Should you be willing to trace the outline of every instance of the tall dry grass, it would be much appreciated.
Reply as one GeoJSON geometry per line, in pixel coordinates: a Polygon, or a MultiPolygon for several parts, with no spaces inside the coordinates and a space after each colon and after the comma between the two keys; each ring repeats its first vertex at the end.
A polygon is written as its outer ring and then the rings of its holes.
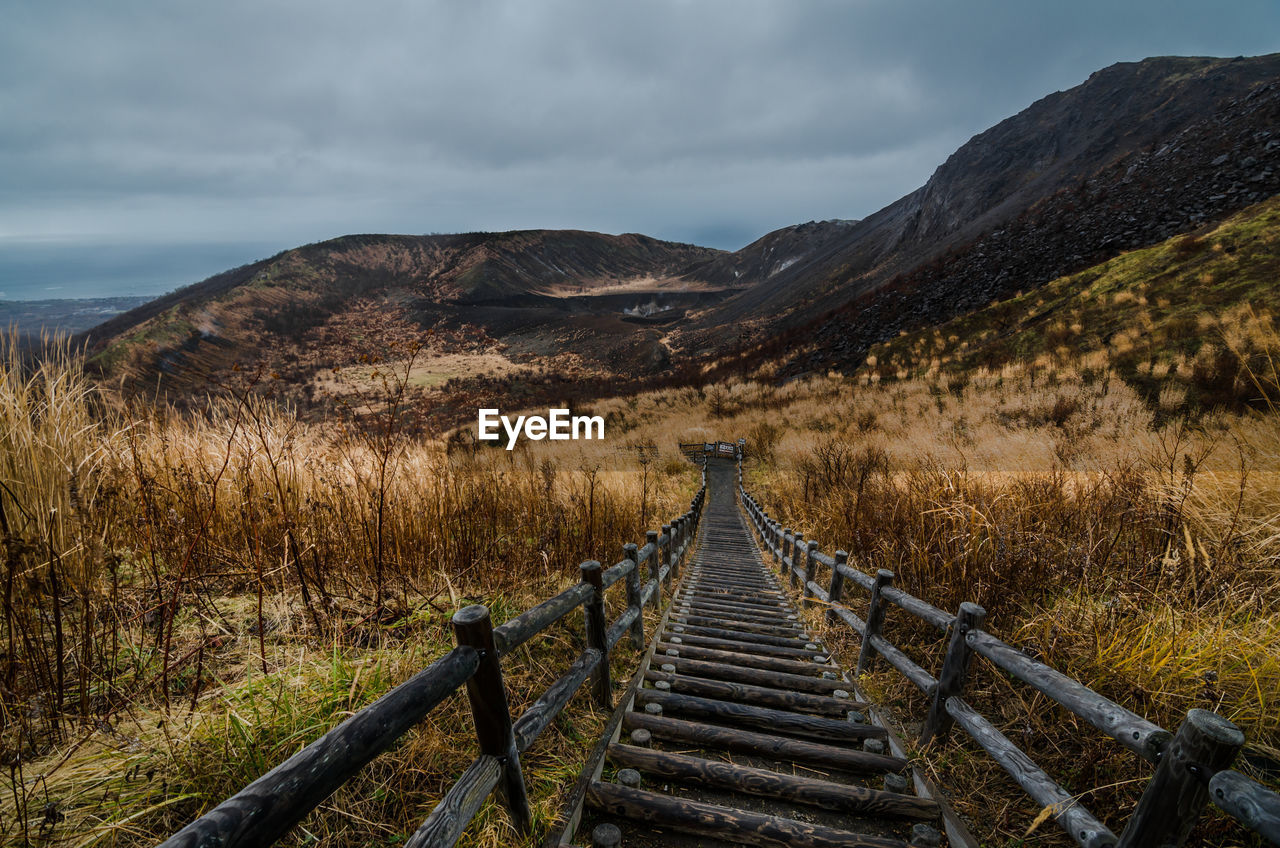
{"type": "MultiPolygon", "coordinates": [[[[692,488],[672,450],[676,442],[748,437],[750,481],[774,513],[865,568],[892,567],[905,588],[946,609],[968,599],[985,604],[993,632],[1168,727],[1195,705],[1216,709],[1246,728],[1252,761],[1264,766],[1280,746],[1280,614],[1276,602],[1280,548],[1280,427],[1274,411],[1187,415],[1179,384],[1141,392],[1096,357],[1054,357],[951,375],[940,368],[888,380],[874,368],[776,383],[766,368],[753,378],[601,401],[610,439],[593,452],[496,451],[415,441],[398,425],[393,379],[387,405],[366,404],[339,428],[312,426],[248,398],[212,405],[197,415],[101,408],[69,350],[37,367],[7,358],[4,484],[6,517],[5,753],[15,787],[7,839],[66,834],[72,821],[98,837],[132,845],[153,838],[248,777],[246,761],[279,759],[344,710],[368,702],[413,664],[448,645],[447,611],[470,598],[486,600],[500,618],[563,584],[581,559],[605,558],[655,517],[679,509],[692,488]]],[[[390,837],[408,830],[467,756],[455,743],[466,716],[447,711],[304,828],[339,845],[390,837]]],[[[1121,816],[1142,786],[1137,766],[1047,704],[988,673],[973,692],[1011,734],[1095,807],[1121,816]]],[[[1035,816],[978,756],[958,745],[932,761],[994,841],[1020,838],[1035,816]]],[[[593,724],[581,712],[531,766],[546,816],[593,724]]],[[[514,691],[534,693],[573,639],[571,627],[528,664],[514,691]]],[[[894,620],[892,636],[936,668],[937,637],[894,620]]],[[[489,813],[469,837],[476,846],[510,842],[500,815],[489,813]]],[[[911,703],[889,676],[868,679],[891,703],[911,703]]],[[[1211,822],[1208,844],[1231,844],[1231,831],[1211,822]]]]}
{"type": "MultiPolygon", "coordinates": [[[[1273,412],[1185,417],[1142,401],[1124,384],[1104,373],[1089,380],[1068,364],[1052,375],[1016,367],[973,375],[953,386],[927,378],[866,385],[849,393],[833,384],[814,393],[820,402],[796,403],[781,412],[807,424],[808,433],[785,429],[749,477],[773,515],[817,539],[825,550],[846,549],[857,568],[894,570],[897,584],[946,610],[972,600],[988,609],[987,629],[1165,727],[1175,728],[1191,707],[1211,708],[1238,723],[1250,741],[1241,767],[1266,781],[1280,778],[1280,540],[1275,531],[1280,512],[1280,423],[1273,412]]],[[[1038,695],[980,663],[969,697],[1118,831],[1140,794],[1146,769],[1038,695]]],[[[985,839],[1021,840],[1039,812],[1010,784],[993,779],[989,761],[958,740],[928,758],[938,780],[951,788],[985,839]]],[[[890,636],[930,669],[940,667],[942,642],[932,630],[891,614],[890,636]]],[[[876,672],[867,684],[911,721],[928,708],[893,671],[876,672]]],[[[1241,833],[1219,816],[1204,824],[1196,837],[1204,844],[1236,845],[1241,833]]],[[[856,642],[829,631],[829,637],[856,650],[856,642]]],[[[1034,839],[1054,843],[1051,828],[1034,839]]]]}
{"type": "MultiPolygon", "coordinates": [[[[602,405],[641,438],[659,426],[690,439],[748,437],[748,483],[773,516],[803,531],[829,552],[842,547],[861,570],[892,569],[905,589],[947,610],[971,600],[986,606],[990,631],[1166,727],[1175,727],[1192,706],[1214,709],[1241,725],[1250,741],[1242,767],[1264,780],[1277,781],[1280,751],[1280,415],[1269,407],[1213,412],[1188,409],[1182,380],[1171,379],[1156,392],[1147,379],[1137,386],[1108,367],[1106,356],[1061,354],[952,374],[937,366],[887,379],[874,362],[854,375],[813,375],[778,385],[769,372],[711,387],[611,401],[602,405]]],[[[1047,700],[985,668],[970,694],[998,725],[1115,827],[1122,827],[1150,770],[1047,700]]],[[[930,756],[931,765],[989,844],[1070,842],[1047,826],[1025,833],[1040,811],[971,745],[956,744],[930,756]]],[[[890,635],[928,668],[939,668],[943,644],[935,632],[890,614],[890,635]]],[[[1258,351],[1280,349],[1278,339],[1253,339],[1250,373],[1231,372],[1233,397],[1249,394],[1240,382],[1259,381],[1251,397],[1271,397],[1276,375],[1258,351]]],[[[866,683],[908,720],[918,720],[924,707],[895,672],[877,670],[866,683]]],[[[1242,834],[1219,817],[1208,822],[1196,836],[1203,844],[1238,845],[1242,834]]],[[[837,628],[824,632],[851,663],[859,644],[837,628]]]]}
{"type": "MultiPolygon", "coordinates": [[[[0,345],[0,519],[4,540],[4,615],[0,664],[0,757],[11,784],[0,796],[0,843],[90,838],[124,844],[151,842],[340,719],[449,648],[448,615],[466,602],[487,602],[500,622],[575,580],[581,560],[617,561],[623,542],[638,540],[654,516],[680,513],[693,490],[695,472],[670,449],[664,456],[602,448],[455,451],[411,436],[403,425],[394,374],[380,402],[349,410],[330,425],[311,425],[249,393],[214,402],[196,413],[108,404],[86,377],[76,351],[55,345],[37,359],[26,358],[11,340],[0,345]]],[[[308,827],[335,840],[363,844],[370,832],[351,821],[400,810],[374,827],[410,829],[467,755],[465,711],[444,711],[408,745],[420,766],[394,756],[308,827]]],[[[511,677],[515,708],[546,687],[578,638],[570,626],[527,655],[511,677]]],[[[538,803],[544,816],[563,781],[553,778],[586,742],[567,718],[529,773],[544,776],[538,803]]],[[[499,816],[489,815],[490,845],[509,838],[499,816]]]]}

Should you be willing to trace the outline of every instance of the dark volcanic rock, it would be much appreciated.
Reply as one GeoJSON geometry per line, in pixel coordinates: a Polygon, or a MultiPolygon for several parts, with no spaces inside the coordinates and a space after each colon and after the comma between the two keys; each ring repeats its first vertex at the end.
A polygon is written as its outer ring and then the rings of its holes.
{"type": "MultiPolygon", "coordinates": [[[[1107,67],[1068,91],[1052,94],[968,141],[940,166],[926,185],[861,221],[826,236],[811,254],[798,256],[788,268],[749,279],[750,288],[704,314],[683,345],[692,350],[713,343],[716,326],[743,324],[754,327],[756,340],[805,325],[848,303],[872,309],[868,294],[885,289],[877,317],[900,295],[912,304],[888,316],[894,323],[967,309],[987,295],[1033,284],[1129,248],[1147,244],[1236,210],[1275,191],[1276,151],[1272,84],[1280,78],[1280,54],[1243,59],[1165,57],[1107,67]],[[940,290],[909,295],[912,286],[940,290]]],[[[734,267],[738,255],[718,258],[706,267],[734,267]]],[[[863,335],[874,331],[845,326],[863,335]]]]}
{"type": "Polygon", "coordinates": [[[1111,258],[1123,251],[1148,246],[1216,221],[1280,192],[1280,145],[1272,143],[1280,132],[1280,81],[1255,88],[1246,96],[1229,100],[1221,109],[1157,143],[1124,157],[1094,175],[1041,200],[1012,221],[926,265],[892,279],[889,284],[822,318],[812,329],[812,337],[826,353],[826,365],[847,366],[860,361],[867,348],[904,330],[942,321],[1111,258]]]}

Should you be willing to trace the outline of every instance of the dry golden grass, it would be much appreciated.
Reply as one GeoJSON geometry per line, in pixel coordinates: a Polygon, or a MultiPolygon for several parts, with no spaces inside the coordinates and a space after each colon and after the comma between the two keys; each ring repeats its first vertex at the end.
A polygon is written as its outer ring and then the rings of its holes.
{"type": "MultiPolygon", "coordinates": [[[[1280,427],[1274,411],[1186,415],[1179,381],[1193,363],[1144,369],[1139,378],[1166,382],[1153,399],[1111,370],[1106,352],[1043,351],[1027,363],[950,373],[934,353],[952,338],[930,334],[921,352],[939,362],[919,373],[904,359],[891,380],[884,359],[849,377],[831,373],[778,384],[769,365],[751,379],[602,400],[592,411],[608,419],[608,440],[560,453],[545,444],[509,452],[417,441],[398,428],[395,397],[363,406],[343,427],[308,425],[267,406],[233,400],[195,415],[101,410],[71,355],[31,372],[10,357],[4,373],[6,560],[15,595],[6,606],[5,753],[15,788],[0,803],[11,843],[44,829],[53,844],[151,842],[448,648],[447,614],[470,599],[490,603],[499,621],[566,585],[583,558],[609,560],[658,516],[683,511],[693,477],[674,451],[676,442],[747,436],[753,454],[749,478],[772,512],[864,568],[891,567],[904,588],[946,609],[972,599],[988,607],[990,630],[1168,727],[1194,705],[1217,709],[1244,727],[1257,758],[1280,754],[1280,614],[1276,604],[1280,547],[1280,427]],[[660,459],[641,467],[630,447],[653,443],[660,459]]],[[[334,845],[392,842],[414,827],[472,755],[465,711],[454,703],[317,813],[290,840],[315,835],[334,845]]],[[[971,695],[1020,743],[1116,827],[1140,790],[1142,768],[1062,713],[998,675],[982,674],[971,695]]],[[[992,845],[1019,840],[1039,812],[970,747],[956,741],[929,764],[992,845]]],[[[528,768],[540,822],[550,818],[600,720],[581,700],[531,756],[528,768]]],[[[572,624],[512,667],[514,698],[521,704],[547,684],[576,650],[579,628],[572,624]]],[[[469,846],[515,845],[501,813],[491,805],[470,830],[469,846]]],[[[938,637],[898,621],[890,634],[930,667],[938,665],[938,637]]],[[[892,675],[877,670],[866,683],[905,715],[918,705],[892,675]]],[[[1256,365],[1269,342],[1264,319],[1230,318],[1256,365]]],[[[1204,830],[1205,844],[1234,845],[1235,833],[1215,819],[1204,830]]],[[[1040,827],[1030,841],[1055,843],[1052,828],[1040,827]]]]}
{"type": "MultiPolygon", "coordinates": [[[[828,374],[777,385],[759,379],[604,403],[641,438],[663,430],[691,440],[747,436],[753,453],[747,478],[772,515],[818,539],[823,550],[847,549],[858,568],[892,568],[900,586],[947,610],[968,599],[988,608],[988,629],[1169,729],[1193,706],[1216,710],[1244,728],[1249,742],[1244,768],[1264,779],[1280,757],[1280,420],[1274,411],[1184,415],[1181,385],[1171,380],[1153,404],[1106,367],[1105,357],[1093,352],[953,374],[933,370],[913,379],[882,380],[875,364],[848,378],[828,374]]],[[[985,669],[970,694],[1013,738],[1118,830],[1135,803],[1150,769],[1036,693],[985,669]]],[[[986,844],[1018,844],[1040,811],[975,746],[956,740],[929,760],[936,779],[952,789],[986,844]]],[[[894,671],[877,671],[866,682],[905,718],[920,720],[922,703],[894,671]]],[[[939,635],[899,620],[890,634],[929,669],[940,666],[939,635]]],[[[1241,845],[1242,833],[1219,814],[1197,830],[1198,844],[1241,845]]],[[[1229,325],[1253,333],[1252,350],[1280,349],[1263,325],[1241,313],[1229,325]]],[[[1054,827],[1041,825],[1027,843],[1070,844],[1054,827]]],[[[855,651],[858,643],[813,619],[828,638],[855,651]]],[[[1264,390],[1275,383],[1274,367],[1251,372],[1264,390]]]]}
{"type": "MultiPolygon", "coordinates": [[[[10,343],[0,358],[0,409],[5,425],[0,448],[5,572],[0,701],[7,788],[0,795],[0,844],[151,844],[451,648],[448,618],[461,604],[485,602],[500,623],[575,581],[580,561],[618,561],[623,542],[640,540],[646,528],[687,508],[697,474],[673,449],[641,466],[638,453],[596,443],[568,450],[456,450],[403,433],[395,391],[339,424],[313,426],[247,395],[191,415],[141,408],[113,410],[99,401],[72,351],[55,348],[38,364],[24,361],[10,343]]],[[[455,696],[411,737],[313,814],[290,840],[363,845],[412,831],[475,753],[465,701],[455,696]]],[[[552,818],[602,720],[580,697],[531,752],[526,766],[540,823],[552,818]]],[[[570,620],[507,661],[513,711],[525,708],[582,651],[582,623],[570,620]]],[[[466,845],[517,844],[499,811],[486,810],[466,845]]]]}

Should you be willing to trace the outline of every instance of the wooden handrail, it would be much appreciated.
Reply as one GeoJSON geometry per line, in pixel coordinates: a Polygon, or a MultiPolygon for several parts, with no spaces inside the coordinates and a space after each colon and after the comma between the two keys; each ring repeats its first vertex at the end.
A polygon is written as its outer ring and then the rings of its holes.
{"type": "Polygon", "coordinates": [[[945,703],[946,711],[981,747],[1007,771],[1027,794],[1043,807],[1052,807],[1055,811],[1055,820],[1084,848],[1101,848],[1117,844],[1116,836],[1035,763],[1020,749],[985,718],[958,697],[951,697],[945,703]]]}
{"type": "Polygon", "coordinates": [[[480,660],[478,652],[471,647],[459,647],[355,714],[293,756],[164,841],[161,848],[195,848],[199,846],[259,846],[272,844],[373,758],[391,746],[403,734],[476,673],[480,660]]]}
{"type": "Polygon", "coordinates": [[[637,649],[643,646],[643,606],[650,601],[660,607],[664,588],[689,555],[706,498],[706,471],[687,512],[648,534],[645,547],[624,546],[624,560],[605,570],[594,560],[582,564],[580,582],[494,628],[486,608],[475,604],[455,613],[453,623],[459,646],[408,681],[394,689],[166,840],[160,848],[257,848],[271,845],[363,767],[465,684],[468,691],[480,753],[406,843],[406,848],[446,848],[455,844],[489,795],[497,789],[517,829],[529,830],[531,817],[519,756],[528,749],[588,679],[594,679],[592,691],[598,704],[608,706],[612,699],[608,655],[628,630],[637,649]],[[581,606],[585,611],[587,647],[561,676],[514,722],[510,716],[502,672],[501,659],[581,606]],[[604,592],[621,581],[626,587],[626,607],[610,627],[605,620],[604,592]],[[640,586],[641,564],[649,563],[649,583],[640,586]]]}
{"type": "Polygon", "coordinates": [[[967,635],[966,640],[973,649],[998,667],[1053,699],[1073,713],[1152,763],[1157,762],[1171,737],[1170,733],[1045,664],[1034,660],[990,634],[976,629],[967,635]]]}
{"type": "Polygon", "coordinates": [[[494,629],[494,638],[500,655],[506,655],[568,614],[579,607],[591,596],[592,588],[584,583],[578,583],[544,602],[511,619],[494,629]]]}
{"type": "Polygon", "coordinates": [[[1280,845],[1280,795],[1234,770],[1225,770],[1217,773],[1209,781],[1210,799],[1216,806],[1264,837],[1280,845]]]}
{"type": "Polygon", "coordinates": [[[1228,768],[1239,745],[1231,736],[1235,725],[1211,713],[1193,710],[1179,735],[1188,739],[1178,751],[1195,747],[1194,761],[1176,769],[1164,762],[1173,734],[1045,664],[1031,658],[981,628],[981,607],[963,604],[959,615],[952,615],[892,585],[892,573],[882,570],[875,577],[849,567],[845,551],[829,555],[803,544],[804,534],[772,519],[743,483],[740,469],[738,494],[761,544],[805,599],[816,598],[826,604],[828,622],[843,622],[862,638],[858,669],[877,654],[929,696],[933,705],[924,725],[924,741],[943,735],[954,720],[1016,780],[1035,800],[1054,809],[1054,819],[1079,844],[1088,848],[1116,845],[1127,848],[1149,845],[1180,845],[1207,800],[1250,829],[1280,846],[1280,795],[1228,768]],[[1158,767],[1134,816],[1120,840],[962,698],[970,652],[975,653],[1048,697],[1158,767]],[[940,678],[933,677],[880,633],[887,603],[952,636],[940,678]],[[869,597],[867,618],[861,618],[848,607],[847,586],[858,585],[869,597]],[[831,569],[829,588],[824,589],[817,577],[817,566],[831,569]]]}

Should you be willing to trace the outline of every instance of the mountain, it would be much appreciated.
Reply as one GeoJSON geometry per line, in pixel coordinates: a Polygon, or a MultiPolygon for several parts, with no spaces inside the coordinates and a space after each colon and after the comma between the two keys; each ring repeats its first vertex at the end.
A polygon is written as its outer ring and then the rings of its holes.
{"type": "Polygon", "coordinates": [[[1246,208],[1219,224],[1124,253],[1105,262],[1056,279],[1036,289],[988,304],[943,323],[900,334],[871,347],[863,370],[881,380],[924,376],[944,383],[985,369],[997,373],[1011,363],[1035,363],[1045,371],[1087,368],[1097,377],[1109,372],[1135,387],[1153,406],[1183,403],[1190,409],[1251,404],[1273,407],[1280,399],[1272,354],[1277,339],[1273,315],[1280,314],[1280,199],[1280,194],[1246,208]]]}
{"type": "Polygon", "coordinates": [[[840,250],[847,242],[847,235],[860,223],[855,220],[830,220],[789,226],[769,233],[736,252],[719,255],[688,269],[685,274],[690,279],[723,285],[740,285],[761,286],[772,278],[786,274],[785,279],[804,279],[818,269],[834,250],[840,250]]]}
{"type": "Polygon", "coordinates": [[[780,363],[780,377],[816,370],[856,368],[872,346],[914,329],[938,324],[1133,250],[1211,225],[1280,191],[1280,54],[1249,58],[1163,57],[1105,67],[1074,88],[1049,95],[966,142],[939,167],[925,185],[863,220],[810,222],[773,231],[733,254],[634,235],[542,230],[438,236],[357,235],[309,245],[210,278],[114,318],[87,334],[100,369],[130,385],[190,393],[269,373],[273,390],[317,405],[377,376],[370,363],[405,360],[405,351],[426,345],[407,377],[441,420],[484,398],[532,405],[551,399],[581,399],[661,382],[695,382],[766,360],[780,363]]]}
{"type": "MultiPolygon", "coordinates": [[[[820,348],[845,343],[836,357],[817,350],[813,365],[843,360],[913,323],[943,320],[1002,294],[1039,285],[1066,272],[1219,219],[1280,190],[1280,54],[1238,59],[1164,57],[1110,66],[1069,91],[1053,93],[967,142],[942,164],[924,186],[796,256],[786,270],[740,277],[748,288],[701,315],[679,343],[690,351],[715,348],[716,327],[729,323],[754,328],[758,339],[792,327],[801,335],[821,334],[820,348]],[[843,308],[837,321],[823,317],[843,308]]],[[[733,266],[736,256],[713,259],[712,268],[733,266]]],[[[790,227],[761,240],[788,240],[790,227]]]]}
{"type": "Polygon", "coordinates": [[[683,308],[723,296],[726,287],[693,285],[678,278],[685,269],[715,259],[721,251],[630,234],[618,236],[576,231],[520,231],[436,236],[353,235],[296,248],[183,288],[108,320],[83,336],[105,373],[149,385],[159,373],[170,390],[203,389],[226,381],[235,372],[264,367],[295,380],[308,380],[317,370],[339,368],[378,354],[389,340],[434,337],[444,353],[495,345],[503,335],[515,334],[525,348],[546,354],[559,352],[569,336],[578,340],[586,358],[606,360],[629,345],[638,349],[624,367],[646,370],[665,361],[663,350],[655,350],[656,325],[683,313],[683,308]]]}

